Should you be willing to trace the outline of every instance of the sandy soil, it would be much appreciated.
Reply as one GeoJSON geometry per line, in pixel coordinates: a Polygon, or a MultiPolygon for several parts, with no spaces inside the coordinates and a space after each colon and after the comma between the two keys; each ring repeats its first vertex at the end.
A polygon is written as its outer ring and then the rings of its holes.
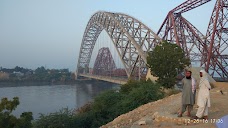
{"type": "MultiPolygon", "coordinates": [[[[153,127],[166,128],[184,128],[182,127],[191,128],[216,128],[215,121],[226,115],[228,115],[228,83],[226,82],[217,82],[213,84],[216,86],[210,91],[211,97],[211,106],[209,109],[209,118],[208,122],[204,121],[205,120],[198,122],[196,121],[190,122],[190,118],[185,115],[184,113],[182,118],[177,118],[177,113],[180,109],[181,103],[181,93],[173,95],[170,96],[160,100],[143,105],[139,107],[134,110],[122,115],[121,115],[115,119],[111,122],[101,127],[104,128],[130,128],[128,127],[137,128],[149,128],[153,127]],[[221,94],[220,90],[222,90],[224,94],[221,94]]],[[[193,109],[192,113],[193,117],[196,113],[197,109],[197,105],[195,105],[193,109]]]]}

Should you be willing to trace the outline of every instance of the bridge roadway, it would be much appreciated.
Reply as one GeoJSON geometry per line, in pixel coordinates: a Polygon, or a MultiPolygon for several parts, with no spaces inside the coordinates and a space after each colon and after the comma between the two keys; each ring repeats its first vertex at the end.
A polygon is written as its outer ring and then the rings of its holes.
{"type": "Polygon", "coordinates": [[[122,85],[127,83],[128,79],[126,78],[113,77],[109,76],[102,76],[98,75],[86,74],[78,74],[78,76],[82,76],[88,78],[100,80],[104,81],[118,84],[122,85]]]}

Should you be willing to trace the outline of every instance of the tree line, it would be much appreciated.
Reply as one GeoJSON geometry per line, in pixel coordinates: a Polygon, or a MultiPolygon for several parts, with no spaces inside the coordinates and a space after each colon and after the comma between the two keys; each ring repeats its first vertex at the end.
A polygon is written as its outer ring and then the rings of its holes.
{"type": "Polygon", "coordinates": [[[0,67],[0,74],[6,74],[4,75],[0,75],[0,81],[43,81],[48,82],[69,81],[74,80],[74,74],[67,69],[47,69],[43,66],[39,67],[34,70],[21,67],[17,66],[16,67],[11,69],[5,68],[0,67]]]}

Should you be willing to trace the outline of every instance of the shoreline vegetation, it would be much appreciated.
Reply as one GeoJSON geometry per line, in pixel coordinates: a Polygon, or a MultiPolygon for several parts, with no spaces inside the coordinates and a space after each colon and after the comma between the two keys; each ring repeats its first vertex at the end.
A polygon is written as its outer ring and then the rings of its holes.
{"type": "MultiPolygon", "coordinates": [[[[119,90],[112,89],[112,90],[105,91],[100,94],[96,96],[93,102],[89,103],[77,110],[76,111],[76,115],[74,111],[66,109],[62,109],[59,111],[45,115],[43,114],[36,120],[33,122],[32,127],[35,128],[74,128],[72,127],[81,128],[90,128],[99,127],[108,123],[113,120],[117,117],[134,109],[149,102],[153,102],[178,92],[173,89],[178,72],[182,72],[186,64],[187,66],[189,61],[183,59],[185,55],[181,48],[176,45],[170,44],[168,42],[164,42],[160,47],[160,45],[156,47],[157,51],[156,55],[152,50],[147,58],[147,64],[151,69],[155,68],[157,72],[154,72],[153,76],[159,77],[156,84],[150,80],[144,81],[146,80],[136,81],[130,80],[125,84],[121,86],[119,90]],[[173,65],[167,66],[167,62],[173,65]]],[[[27,78],[31,80],[54,81],[64,81],[71,80],[75,78],[73,74],[66,69],[59,70],[51,69],[45,69],[44,67],[40,67],[31,73],[28,72],[24,74],[30,74],[29,77],[24,76],[19,79],[27,78]]],[[[18,79],[22,74],[17,72],[13,72],[13,76],[18,79]]],[[[16,66],[14,70],[20,70],[16,66]]],[[[20,69],[22,73],[23,70],[20,69]]]]}
{"type": "Polygon", "coordinates": [[[106,124],[111,121],[117,117],[134,109],[146,103],[156,101],[165,97],[169,96],[173,94],[179,93],[179,91],[171,89],[164,89],[159,83],[155,83],[150,80],[146,81],[130,81],[126,84],[121,86],[119,90],[112,89],[103,92],[97,96],[95,98],[93,102],[90,102],[79,108],[74,110],[70,110],[66,108],[60,110],[56,112],[45,115],[41,115],[37,120],[35,120],[33,124],[34,128],[38,128],[41,127],[45,128],[50,127],[62,127],[64,124],[64,128],[79,127],[88,127],[86,128],[95,127],[99,127],[106,124]],[[52,123],[57,122],[59,123],[52,123]]]}
{"type": "MultiPolygon", "coordinates": [[[[60,109],[60,110],[53,113],[45,114],[41,114],[37,119],[29,121],[31,118],[25,122],[20,122],[20,125],[23,125],[23,123],[29,124],[26,128],[40,128],[59,127],[63,128],[82,127],[90,128],[93,127],[99,127],[106,124],[111,121],[117,117],[138,107],[144,104],[158,100],[168,96],[167,94],[159,83],[155,83],[149,80],[147,81],[143,80],[141,81],[128,81],[125,85],[120,86],[120,89],[111,89],[98,94],[93,101],[88,103],[81,107],[77,109],[70,110],[67,108],[60,109]]],[[[10,125],[10,123],[15,126],[19,124],[12,122],[3,116],[4,120],[8,120],[10,122],[6,124],[10,125]]],[[[12,118],[16,118],[11,113],[12,118]]],[[[5,127],[6,123],[1,126],[5,127]]],[[[100,82],[95,80],[94,80],[96,82],[100,82]]],[[[4,112],[4,108],[3,110],[2,112],[4,112]]],[[[20,120],[20,118],[17,119],[20,120]]],[[[83,81],[86,82],[88,81],[83,81]]],[[[16,110],[16,105],[15,108],[16,110]]]]}
{"type": "Polygon", "coordinates": [[[70,82],[74,81],[75,76],[76,75],[68,70],[70,69],[46,69],[45,67],[41,66],[34,70],[16,66],[16,67],[11,69],[5,68],[0,67],[0,82],[38,82],[48,82],[53,83],[66,82],[70,82]]]}
{"type": "Polygon", "coordinates": [[[34,70],[16,66],[16,67],[11,69],[0,67],[0,87],[15,86],[27,86],[38,85],[36,86],[45,85],[51,85],[70,84],[85,83],[94,82],[98,82],[95,80],[89,79],[85,79],[75,80],[75,75],[74,73],[69,71],[69,69],[47,69],[43,66],[39,67],[38,68],[34,70]]]}

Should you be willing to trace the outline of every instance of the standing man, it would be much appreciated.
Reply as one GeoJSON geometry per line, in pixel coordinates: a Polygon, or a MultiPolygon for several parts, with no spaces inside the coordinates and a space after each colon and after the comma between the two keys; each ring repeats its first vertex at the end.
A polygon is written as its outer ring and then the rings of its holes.
{"type": "Polygon", "coordinates": [[[191,114],[191,110],[193,109],[193,106],[195,102],[195,97],[193,96],[195,96],[194,92],[195,94],[196,84],[195,79],[191,77],[192,72],[190,71],[186,71],[185,74],[185,78],[182,79],[183,90],[182,91],[182,104],[181,111],[178,115],[178,117],[182,117],[182,115],[186,110],[187,106],[188,107],[188,111],[187,116],[189,116],[190,118],[191,114]]]}
{"type": "Polygon", "coordinates": [[[207,74],[205,70],[200,70],[200,77],[201,77],[199,85],[199,89],[197,101],[197,104],[199,107],[197,111],[196,116],[195,115],[194,119],[200,119],[198,118],[208,119],[208,107],[210,107],[210,92],[209,92],[211,88],[209,81],[207,77],[207,74]]]}

